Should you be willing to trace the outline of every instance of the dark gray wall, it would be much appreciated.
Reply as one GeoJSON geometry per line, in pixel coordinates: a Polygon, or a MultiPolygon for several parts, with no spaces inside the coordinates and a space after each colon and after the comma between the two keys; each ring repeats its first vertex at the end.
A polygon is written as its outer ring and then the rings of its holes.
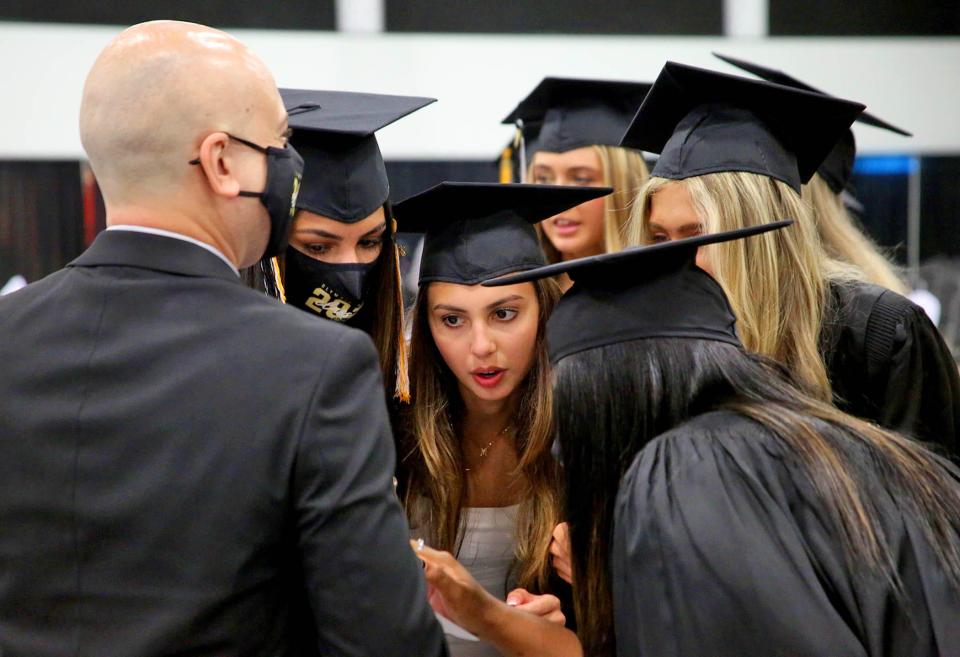
{"type": "Polygon", "coordinates": [[[103,0],[81,1],[47,0],[0,0],[0,20],[128,25],[155,19],[176,19],[223,27],[277,29],[335,30],[334,0],[103,0]]]}

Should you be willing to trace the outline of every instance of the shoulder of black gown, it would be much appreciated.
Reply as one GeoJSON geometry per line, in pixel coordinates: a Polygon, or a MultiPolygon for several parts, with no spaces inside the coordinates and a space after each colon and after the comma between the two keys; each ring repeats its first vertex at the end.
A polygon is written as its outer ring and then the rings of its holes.
{"type": "Polygon", "coordinates": [[[940,447],[939,451],[957,455],[960,438],[960,380],[956,362],[939,332],[921,307],[893,291],[863,282],[831,283],[831,302],[825,315],[821,345],[838,406],[847,412],[940,447]]]}
{"type": "Polygon", "coordinates": [[[619,655],[659,654],[679,656],[803,655],[820,656],[889,654],[920,655],[933,642],[929,606],[938,605],[945,595],[926,601],[920,575],[935,573],[927,557],[913,549],[901,514],[883,498],[884,530],[900,563],[905,565],[906,591],[919,602],[910,612],[922,628],[915,631],[896,607],[887,582],[855,575],[846,564],[831,513],[819,501],[801,467],[780,439],[755,422],[728,411],[703,415],[652,441],[639,453],[623,479],[616,503],[612,564],[615,622],[619,655]],[[890,647],[918,646],[919,651],[888,652],[890,647]]]}

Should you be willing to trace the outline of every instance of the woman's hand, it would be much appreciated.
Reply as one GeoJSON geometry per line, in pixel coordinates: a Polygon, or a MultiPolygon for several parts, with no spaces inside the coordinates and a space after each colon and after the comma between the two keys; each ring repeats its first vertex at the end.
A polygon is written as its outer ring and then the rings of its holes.
{"type": "Polygon", "coordinates": [[[572,567],[570,555],[570,542],[568,528],[567,522],[565,522],[557,525],[554,529],[549,551],[552,556],[552,565],[559,577],[568,583],[572,584],[573,579],[572,572],[572,567]]]}
{"type": "Polygon", "coordinates": [[[547,594],[541,595],[535,595],[522,588],[517,588],[508,594],[506,600],[507,605],[519,610],[538,616],[550,622],[564,627],[566,620],[561,610],[560,600],[555,596],[547,594]]]}
{"type": "Polygon", "coordinates": [[[472,633],[480,635],[484,633],[490,616],[500,602],[486,591],[472,576],[450,553],[429,548],[416,541],[411,541],[411,545],[417,555],[425,565],[425,573],[428,585],[428,600],[436,612],[448,618],[472,633]]]}
{"type": "Polygon", "coordinates": [[[522,589],[511,591],[506,604],[489,594],[451,554],[426,547],[421,541],[410,541],[416,555],[424,562],[430,604],[439,613],[491,644],[507,657],[582,657],[582,649],[575,634],[563,626],[563,616],[559,609],[559,600],[551,595],[535,596],[522,589]]]}

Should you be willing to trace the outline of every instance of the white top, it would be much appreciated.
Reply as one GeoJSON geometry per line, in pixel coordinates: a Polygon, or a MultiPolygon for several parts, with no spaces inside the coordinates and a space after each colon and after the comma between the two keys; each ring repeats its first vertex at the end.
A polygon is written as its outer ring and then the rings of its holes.
{"type": "Polygon", "coordinates": [[[211,245],[200,241],[194,238],[178,233],[166,230],[149,227],[130,225],[114,225],[109,227],[105,230],[121,230],[156,235],[180,240],[188,242],[200,247],[215,255],[228,265],[235,274],[239,277],[239,272],[236,266],[220,251],[211,245]]]}
{"type": "MultiPolygon", "coordinates": [[[[499,600],[504,601],[508,592],[515,586],[507,581],[508,572],[513,562],[516,543],[515,529],[518,505],[504,507],[464,507],[465,530],[458,557],[459,561],[484,588],[499,600]]],[[[451,657],[499,657],[500,653],[491,645],[485,642],[468,641],[448,636],[447,637],[451,657]]]]}

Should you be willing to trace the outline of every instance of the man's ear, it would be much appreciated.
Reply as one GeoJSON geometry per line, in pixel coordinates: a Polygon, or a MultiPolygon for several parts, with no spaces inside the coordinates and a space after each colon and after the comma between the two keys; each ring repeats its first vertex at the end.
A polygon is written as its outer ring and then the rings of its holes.
{"type": "Polygon", "coordinates": [[[215,132],[210,134],[201,142],[198,160],[211,188],[215,193],[228,198],[233,198],[237,196],[241,188],[240,182],[235,176],[235,168],[238,164],[237,159],[226,154],[230,138],[225,132],[215,132]]]}

